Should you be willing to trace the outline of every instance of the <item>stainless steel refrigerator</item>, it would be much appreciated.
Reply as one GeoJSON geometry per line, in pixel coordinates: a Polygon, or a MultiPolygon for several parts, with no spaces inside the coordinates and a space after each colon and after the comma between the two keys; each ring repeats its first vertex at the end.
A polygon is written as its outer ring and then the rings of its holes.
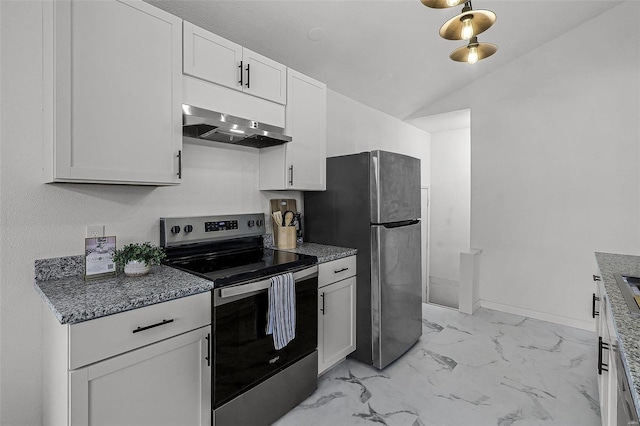
{"type": "Polygon", "coordinates": [[[357,284],[356,351],[350,356],[381,369],[393,362],[418,341],[422,331],[421,264],[421,244],[420,159],[384,151],[373,151],[350,155],[328,158],[326,166],[327,187],[325,192],[304,192],[305,241],[346,247],[357,248],[357,284]]]}

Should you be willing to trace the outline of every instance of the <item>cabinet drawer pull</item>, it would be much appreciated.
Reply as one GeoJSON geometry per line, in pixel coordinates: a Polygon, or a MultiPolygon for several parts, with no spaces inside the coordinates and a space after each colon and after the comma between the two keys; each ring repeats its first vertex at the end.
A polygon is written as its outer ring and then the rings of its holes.
{"type": "Polygon", "coordinates": [[[247,80],[246,87],[249,88],[250,88],[250,65],[251,64],[247,63],[247,69],[246,67],[247,75],[247,80]]]}
{"type": "Polygon", "coordinates": [[[338,270],[335,270],[334,273],[337,273],[335,274],[346,271],[350,268],[346,267],[338,270]]]}
{"type": "Polygon", "coordinates": [[[240,71],[240,78],[239,82],[240,86],[243,86],[243,72],[244,74],[243,67],[243,61],[240,61],[239,69],[240,71]]]}
{"type": "Polygon", "coordinates": [[[323,293],[320,295],[322,299],[322,306],[321,311],[324,316],[325,314],[325,293],[323,293]]]}
{"type": "Polygon", "coordinates": [[[181,179],[182,171],[182,157],[181,150],[179,150],[177,154],[178,162],[178,170],[177,175],[179,179],[181,179]]]}
{"type": "Polygon", "coordinates": [[[599,315],[599,311],[597,311],[595,310],[596,302],[600,300],[601,299],[594,294],[596,293],[593,293],[592,302],[592,318],[594,318],[599,315]]]}
{"type": "Polygon", "coordinates": [[[207,357],[205,358],[207,361],[207,366],[210,367],[211,357],[211,348],[210,333],[208,333],[205,339],[206,339],[207,343],[207,357]]]}
{"type": "Polygon", "coordinates": [[[151,325],[143,327],[138,327],[134,330],[131,332],[136,333],[160,326],[174,322],[174,319],[167,320],[163,319],[162,322],[161,322],[151,325]]]}
{"type": "Polygon", "coordinates": [[[603,352],[602,354],[603,349],[609,350],[609,344],[604,343],[601,336],[600,338],[599,336],[598,355],[598,375],[602,375],[603,370],[608,372],[608,364],[603,363],[603,352]]]}
{"type": "Polygon", "coordinates": [[[293,186],[293,166],[292,164],[289,168],[289,175],[290,173],[289,181],[289,185],[292,186],[293,186]]]}

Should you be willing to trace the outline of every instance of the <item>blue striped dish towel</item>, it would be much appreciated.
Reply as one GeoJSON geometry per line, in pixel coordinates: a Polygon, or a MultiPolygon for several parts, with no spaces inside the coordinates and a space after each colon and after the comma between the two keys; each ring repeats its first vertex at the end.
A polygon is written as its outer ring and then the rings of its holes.
{"type": "Polygon", "coordinates": [[[295,283],[292,272],[279,275],[270,278],[271,284],[268,290],[268,298],[269,304],[267,316],[267,324],[266,335],[273,334],[274,348],[277,350],[284,348],[289,342],[295,338],[296,318],[295,287],[295,283]]]}

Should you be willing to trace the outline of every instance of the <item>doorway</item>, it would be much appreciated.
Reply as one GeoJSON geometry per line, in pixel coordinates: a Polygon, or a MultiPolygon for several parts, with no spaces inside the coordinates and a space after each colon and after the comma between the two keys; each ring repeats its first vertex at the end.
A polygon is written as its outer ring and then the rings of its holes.
{"type": "Polygon", "coordinates": [[[430,172],[429,187],[423,187],[423,213],[427,228],[422,230],[425,237],[423,267],[423,297],[426,302],[458,309],[460,297],[460,255],[469,251],[470,247],[471,183],[471,160],[470,109],[414,119],[411,123],[431,134],[430,154],[430,172]]]}

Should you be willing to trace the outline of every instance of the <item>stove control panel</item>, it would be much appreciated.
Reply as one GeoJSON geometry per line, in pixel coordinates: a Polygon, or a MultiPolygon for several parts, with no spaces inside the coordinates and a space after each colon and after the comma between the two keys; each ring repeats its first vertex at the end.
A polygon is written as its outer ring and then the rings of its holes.
{"type": "Polygon", "coordinates": [[[205,222],[204,227],[205,225],[205,232],[223,231],[228,230],[238,229],[238,220],[231,220],[229,221],[209,222],[205,222]]]}
{"type": "Polygon", "coordinates": [[[160,219],[160,245],[164,247],[195,243],[262,235],[266,234],[264,214],[259,213],[245,214],[218,216],[174,217],[160,219]]]}

